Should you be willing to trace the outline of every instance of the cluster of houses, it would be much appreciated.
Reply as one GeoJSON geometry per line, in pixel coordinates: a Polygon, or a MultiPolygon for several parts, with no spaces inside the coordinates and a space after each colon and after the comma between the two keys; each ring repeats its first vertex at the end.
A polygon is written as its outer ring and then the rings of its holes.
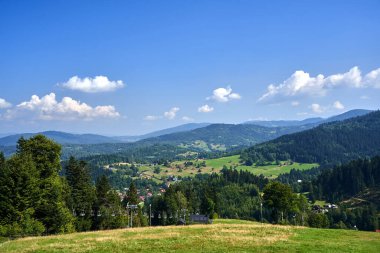
{"type": "Polygon", "coordinates": [[[323,206],[323,207],[319,205],[313,205],[312,207],[312,211],[316,213],[325,213],[329,212],[329,210],[333,209],[337,209],[338,207],[338,206],[334,204],[330,204],[328,203],[324,205],[323,206]]]}

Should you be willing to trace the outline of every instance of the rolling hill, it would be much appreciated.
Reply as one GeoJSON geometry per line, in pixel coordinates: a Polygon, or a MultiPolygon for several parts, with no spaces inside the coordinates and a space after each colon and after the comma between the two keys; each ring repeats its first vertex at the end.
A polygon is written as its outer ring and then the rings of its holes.
{"type": "Polygon", "coordinates": [[[286,160],[290,159],[297,162],[301,162],[327,164],[333,164],[345,162],[356,159],[366,157],[371,157],[380,153],[380,111],[376,111],[365,115],[352,118],[342,121],[335,121],[330,123],[326,123],[312,129],[297,133],[282,136],[274,140],[254,146],[242,152],[241,157],[248,164],[256,161],[263,160],[273,161],[276,160],[286,160]]]}
{"type": "Polygon", "coordinates": [[[229,150],[238,147],[248,146],[265,141],[270,140],[282,135],[299,131],[300,127],[280,127],[272,128],[254,125],[244,124],[240,124],[236,125],[232,124],[213,124],[208,126],[190,131],[174,133],[160,136],[139,141],[136,143],[154,144],[158,143],[163,144],[168,144],[177,146],[198,148],[203,151],[222,150],[229,150]]]}
{"type": "Polygon", "coordinates": [[[198,128],[190,131],[186,131],[167,134],[145,139],[138,142],[139,143],[153,143],[168,144],[177,146],[198,148],[204,151],[223,150],[230,150],[237,147],[244,147],[260,143],[274,139],[283,135],[299,132],[310,129],[320,124],[348,119],[367,114],[371,111],[367,110],[361,110],[352,110],[342,114],[325,119],[319,118],[311,118],[300,121],[267,121],[255,122],[259,124],[213,124],[198,128]]]}
{"type": "MultiPolygon", "coordinates": [[[[92,134],[73,134],[54,131],[40,132],[49,138],[63,145],[64,158],[69,154],[72,155],[81,154],[81,156],[88,155],[120,153],[137,148],[146,147],[150,145],[171,145],[175,148],[183,148],[184,152],[187,150],[204,152],[221,151],[228,151],[240,148],[247,147],[274,139],[283,135],[294,133],[310,129],[323,122],[338,121],[368,113],[368,110],[354,110],[320,121],[320,118],[312,118],[301,121],[276,121],[268,122],[264,121],[253,124],[222,124],[194,123],[186,124],[171,128],[165,129],[139,136],[128,136],[110,137],[92,134]],[[271,127],[268,125],[279,125],[275,127],[271,127]]],[[[37,133],[25,133],[12,135],[0,138],[0,150],[4,152],[7,156],[13,153],[18,139],[22,136],[27,139],[37,133]]]]}
{"type": "Polygon", "coordinates": [[[115,136],[114,138],[123,142],[133,142],[138,141],[144,139],[150,138],[173,133],[189,131],[200,128],[210,125],[210,123],[187,123],[189,124],[185,124],[170,128],[160,130],[149,133],[143,135],[133,136],[115,136]]]}
{"type": "Polygon", "coordinates": [[[323,229],[265,224],[254,222],[238,220],[215,220],[213,224],[203,225],[152,227],[109,230],[102,231],[40,237],[29,237],[0,243],[0,251],[5,253],[48,252],[146,252],[152,253],[157,252],[361,252],[366,253],[377,252],[380,247],[380,233],[333,229],[323,229]]]}

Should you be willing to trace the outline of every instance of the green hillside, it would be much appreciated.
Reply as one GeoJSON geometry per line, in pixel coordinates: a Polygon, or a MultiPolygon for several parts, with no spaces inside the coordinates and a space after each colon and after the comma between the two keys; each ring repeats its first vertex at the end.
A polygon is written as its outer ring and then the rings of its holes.
{"type": "Polygon", "coordinates": [[[213,225],[200,225],[157,227],[112,230],[41,237],[30,237],[7,242],[0,244],[0,251],[4,253],[17,252],[17,253],[36,252],[148,252],[264,252],[361,252],[378,252],[380,245],[380,233],[345,230],[319,229],[263,224],[254,222],[235,220],[217,220],[213,225]]]}
{"type": "Polygon", "coordinates": [[[191,131],[174,133],[160,136],[143,140],[138,142],[139,143],[151,144],[155,143],[177,145],[184,147],[193,147],[204,151],[221,150],[226,150],[242,146],[248,146],[270,140],[285,134],[294,133],[308,128],[304,127],[295,126],[279,127],[267,127],[245,124],[240,124],[236,125],[232,124],[213,124],[208,126],[196,129],[191,131]]]}
{"type": "Polygon", "coordinates": [[[349,119],[344,121],[328,123],[306,131],[282,136],[274,140],[254,146],[246,150],[242,153],[242,157],[246,164],[250,164],[261,160],[270,161],[290,159],[297,162],[309,163],[332,164],[341,163],[360,158],[374,156],[380,153],[380,111],[376,111],[362,116],[349,119]]]}

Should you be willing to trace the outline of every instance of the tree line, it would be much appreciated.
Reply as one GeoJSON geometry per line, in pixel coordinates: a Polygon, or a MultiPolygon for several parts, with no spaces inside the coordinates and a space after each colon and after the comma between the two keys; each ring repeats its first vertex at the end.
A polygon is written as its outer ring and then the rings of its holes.
{"type": "MultiPolygon", "coordinates": [[[[0,236],[14,237],[32,235],[41,235],[103,229],[117,228],[127,226],[129,217],[124,211],[125,209],[119,195],[110,185],[106,176],[99,177],[94,185],[90,175],[89,168],[86,162],[70,158],[65,167],[65,177],[58,176],[61,169],[60,156],[61,146],[41,135],[38,135],[27,140],[22,138],[18,141],[17,152],[10,159],[5,159],[4,155],[0,153],[0,236]]],[[[130,204],[137,204],[137,191],[133,184],[125,198],[130,204]]],[[[147,224],[140,212],[133,216],[136,224],[147,224]]]]}
{"type": "Polygon", "coordinates": [[[64,164],[64,177],[59,174],[62,168],[60,160],[61,146],[41,135],[26,139],[19,140],[16,154],[7,159],[0,155],[0,236],[14,237],[32,235],[40,235],[125,227],[132,222],[135,226],[160,225],[189,223],[189,214],[197,213],[206,215],[212,218],[239,218],[273,223],[302,225],[316,227],[353,228],[372,230],[378,227],[377,210],[372,206],[354,208],[342,206],[336,210],[325,212],[315,211],[309,201],[315,199],[323,199],[333,201],[340,201],[366,188],[379,185],[380,157],[375,157],[370,160],[360,160],[322,172],[316,179],[304,183],[300,191],[286,184],[247,172],[224,168],[220,174],[198,174],[192,178],[183,178],[180,182],[171,184],[163,193],[157,194],[141,203],[135,183],[131,181],[126,195],[122,200],[119,193],[113,189],[105,175],[100,176],[95,182],[91,177],[91,168],[87,162],[77,160],[72,157],[64,164]]]}

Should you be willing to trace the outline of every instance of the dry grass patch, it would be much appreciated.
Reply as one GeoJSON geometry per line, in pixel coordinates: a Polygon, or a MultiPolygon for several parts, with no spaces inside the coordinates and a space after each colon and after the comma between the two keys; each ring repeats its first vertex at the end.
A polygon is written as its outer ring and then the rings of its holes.
{"type": "Polygon", "coordinates": [[[4,253],[13,252],[21,253],[38,252],[75,252],[79,253],[92,252],[96,253],[111,252],[147,252],[151,253],[160,252],[271,252],[312,252],[317,250],[328,252],[339,252],[345,249],[351,252],[377,252],[380,247],[380,235],[373,233],[368,233],[353,231],[312,229],[308,228],[263,224],[253,222],[234,220],[222,220],[210,225],[173,226],[124,229],[71,234],[65,235],[41,237],[33,237],[21,239],[0,244],[0,252],[4,253]]]}

